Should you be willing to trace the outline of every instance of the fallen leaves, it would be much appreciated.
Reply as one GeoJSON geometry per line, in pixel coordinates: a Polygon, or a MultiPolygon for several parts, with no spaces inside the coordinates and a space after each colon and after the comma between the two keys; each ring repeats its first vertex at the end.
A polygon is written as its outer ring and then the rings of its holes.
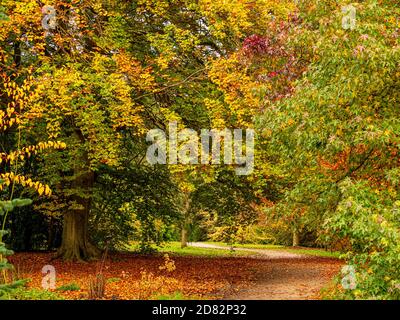
{"type": "MultiPolygon", "coordinates": [[[[162,295],[171,295],[180,291],[184,297],[197,298],[219,299],[228,297],[238,292],[246,295],[246,287],[259,287],[258,298],[262,298],[263,292],[272,292],[273,288],[285,291],[288,295],[292,294],[295,282],[298,289],[311,287],[310,295],[316,296],[318,292],[339,270],[342,262],[334,259],[325,259],[313,257],[301,259],[278,259],[272,260],[253,257],[228,257],[224,258],[184,257],[146,256],[127,253],[116,253],[109,256],[105,261],[102,273],[105,279],[105,294],[104,299],[155,299],[162,295]]],[[[65,262],[58,260],[51,260],[53,255],[49,253],[17,253],[10,259],[20,273],[19,277],[30,278],[29,287],[40,289],[42,280],[42,268],[46,265],[54,265],[56,272],[56,287],[76,282],[80,289],[75,291],[56,291],[67,299],[88,299],[89,279],[95,276],[98,271],[98,262],[79,263],[65,262]]]]}
{"type": "MultiPolygon", "coordinates": [[[[201,298],[206,296],[218,298],[229,284],[234,283],[238,285],[243,284],[251,278],[251,266],[256,264],[254,259],[236,258],[173,257],[165,261],[163,256],[147,256],[117,253],[112,255],[105,261],[103,272],[106,280],[105,299],[125,299],[154,298],[158,295],[165,294],[171,294],[178,291],[183,293],[185,297],[201,298]]],[[[10,259],[19,271],[19,277],[32,279],[27,285],[31,288],[41,288],[42,276],[41,269],[46,265],[54,265],[56,272],[56,287],[72,283],[78,284],[81,290],[60,292],[58,293],[68,299],[87,299],[90,276],[95,276],[99,262],[77,263],[52,260],[53,255],[49,253],[17,253],[10,259]]]]}

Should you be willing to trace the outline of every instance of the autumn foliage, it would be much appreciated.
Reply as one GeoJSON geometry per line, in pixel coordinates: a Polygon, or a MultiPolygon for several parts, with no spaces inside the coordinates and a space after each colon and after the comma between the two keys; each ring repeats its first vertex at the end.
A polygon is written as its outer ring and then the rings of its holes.
{"type": "MultiPolygon", "coordinates": [[[[62,293],[66,298],[120,299],[149,299],[178,292],[192,296],[216,296],[229,282],[246,282],[251,275],[247,268],[257,267],[258,262],[246,259],[209,261],[204,259],[165,257],[165,261],[152,254],[165,242],[179,240],[183,249],[190,241],[207,240],[247,243],[340,248],[358,283],[357,289],[346,290],[338,285],[333,285],[332,296],[348,299],[399,299],[400,275],[399,219],[400,201],[399,53],[399,5],[393,0],[338,1],[248,0],[215,1],[211,0],[65,1],[1,0],[0,5],[0,268],[2,275],[0,289],[9,294],[15,287],[6,258],[12,254],[11,248],[23,251],[47,251],[52,253],[20,254],[11,258],[16,263],[38,265],[49,263],[51,254],[64,286],[78,290],[62,293]],[[145,160],[149,142],[145,135],[152,129],[166,130],[172,122],[179,130],[254,129],[256,133],[254,172],[246,176],[236,176],[235,165],[152,165],[145,160]],[[143,257],[117,253],[131,249],[132,242],[138,243],[143,257]],[[104,252],[113,252],[105,259],[104,252]]],[[[39,288],[39,276],[27,272],[33,279],[30,287],[39,288]]]]}

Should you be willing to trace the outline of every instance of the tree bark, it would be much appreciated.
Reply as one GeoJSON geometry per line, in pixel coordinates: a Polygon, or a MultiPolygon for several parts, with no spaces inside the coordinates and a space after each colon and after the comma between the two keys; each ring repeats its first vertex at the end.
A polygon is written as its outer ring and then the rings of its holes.
{"type": "Polygon", "coordinates": [[[188,239],[188,227],[189,223],[190,205],[190,194],[188,193],[189,194],[185,194],[184,199],[184,220],[182,224],[181,235],[181,248],[183,248],[187,247],[188,239]]]}
{"type": "MultiPolygon", "coordinates": [[[[88,220],[91,207],[92,193],[95,177],[94,172],[90,169],[89,164],[88,156],[86,151],[84,151],[81,158],[77,159],[74,170],[75,178],[73,185],[76,193],[69,198],[73,202],[73,206],[64,215],[64,221],[61,246],[58,251],[58,256],[67,261],[86,261],[99,258],[101,254],[100,250],[90,243],[88,232],[88,220]]],[[[81,133],[78,131],[78,136],[83,140],[81,133]]]]}
{"type": "Polygon", "coordinates": [[[85,261],[95,259],[100,256],[100,250],[89,242],[88,237],[87,226],[88,214],[83,210],[71,210],[64,215],[64,225],[62,239],[62,243],[58,253],[60,257],[67,261],[85,261]]]}
{"type": "Polygon", "coordinates": [[[181,232],[181,248],[183,248],[187,247],[188,237],[188,232],[186,226],[183,226],[181,232]]]}
{"type": "Polygon", "coordinates": [[[293,230],[293,233],[292,246],[295,247],[299,246],[299,232],[297,228],[293,230]]]}
{"type": "Polygon", "coordinates": [[[55,231],[54,228],[54,222],[52,217],[50,217],[50,219],[48,227],[48,233],[47,250],[50,251],[54,248],[55,231]]]}

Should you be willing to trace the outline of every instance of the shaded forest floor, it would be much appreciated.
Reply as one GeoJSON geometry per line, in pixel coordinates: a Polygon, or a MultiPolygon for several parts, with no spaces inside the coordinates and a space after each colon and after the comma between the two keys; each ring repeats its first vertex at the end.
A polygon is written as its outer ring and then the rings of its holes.
{"type": "Polygon", "coordinates": [[[242,250],[243,255],[229,256],[170,256],[175,265],[174,270],[167,270],[165,257],[161,254],[150,256],[139,255],[132,253],[123,253],[111,254],[104,262],[102,267],[102,262],[76,263],[64,262],[60,260],[52,260],[53,254],[49,253],[17,253],[10,259],[16,268],[15,277],[29,279],[28,288],[41,289],[43,277],[41,270],[46,265],[54,265],[56,272],[56,290],[52,290],[60,297],[66,299],[88,299],[89,280],[101,271],[105,280],[105,299],[258,299],[262,300],[275,299],[320,299],[320,289],[329,285],[332,279],[339,271],[343,262],[336,259],[301,255],[283,251],[252,249],[242,250]]]}

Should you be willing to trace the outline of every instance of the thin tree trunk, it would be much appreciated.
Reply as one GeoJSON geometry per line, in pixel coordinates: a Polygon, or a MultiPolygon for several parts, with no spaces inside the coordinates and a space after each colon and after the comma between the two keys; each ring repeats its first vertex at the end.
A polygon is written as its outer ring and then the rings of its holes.
{"type": "Polygon", "coordinates": [[[190,204],[190,194],[188,193],[189,194],[185,194],[184,203],[184,220],[182,224],[181,235],[181,248],[183,248],[187,247],[188,239],[188,228],[189,224],[190,204]]]}
{"type": "Polygon", "coordinates": [[[295,247],[299,246],[299,232],[297,228],[296,227],[293,231],[293,233],[292,246],[295,247]]]}
{"type": "Polygon", "coordinates": [[[183,248],[187,247],[188,237],[188,231],[186,227],[187,226],[183,226],[181,232],[181,248],[183,248]]]}

